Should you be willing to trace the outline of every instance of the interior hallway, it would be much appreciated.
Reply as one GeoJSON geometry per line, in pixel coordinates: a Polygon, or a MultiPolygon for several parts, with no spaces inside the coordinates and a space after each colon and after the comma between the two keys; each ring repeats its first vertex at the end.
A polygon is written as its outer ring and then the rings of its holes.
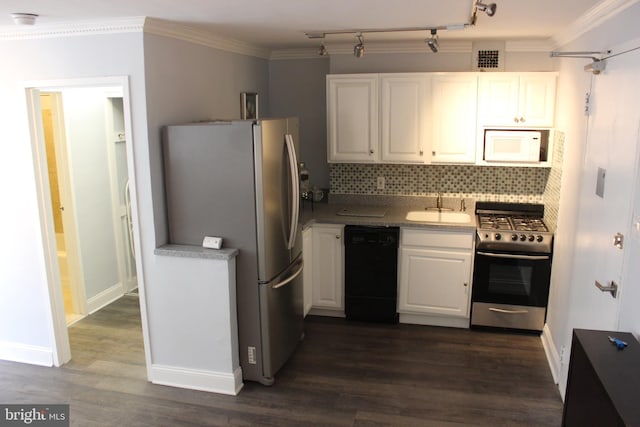
{"type": "Polygon", "coordinates": [[[409,325],[382,325],[347,322],[341,319],[312,317],[306,320],[306,338],[295,355],[277,376],[273,388],[249,382],[236,397],[155,385],[147,383],[138,298],[129,294],[69,328],[73,361],[60,368],[50,368],[0,361],[0,401],[4,403],[70,403],[71,425],[92,426],[238,425],[309,426],[400,426],[524,425],[559,426],[561,421],[562,405],[559,393],[553,382],[539,337],[409,325]]]}

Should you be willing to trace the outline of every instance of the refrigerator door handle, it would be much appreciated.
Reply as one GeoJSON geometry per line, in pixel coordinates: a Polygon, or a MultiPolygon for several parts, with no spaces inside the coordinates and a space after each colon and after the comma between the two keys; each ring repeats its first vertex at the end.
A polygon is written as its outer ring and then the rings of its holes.
{"type": "Polygon", "coordinates": [[[290,250],[294,247],[297,232],[300,201],[297,160],[292,134],[285,134],[285,142],[287,147],[290,166],[291,180],[291,188],[292,206],[290,230],[287,248],[290,250]]]}
{"type": "Polygon", "coordinates": [[[290,276],[286,279],[273,286],[272,289],[277,289],[282,287],[293,281],[296,278],[302,273],[304,265],[304,264],[301,260],[299,268],[290,276]]]}

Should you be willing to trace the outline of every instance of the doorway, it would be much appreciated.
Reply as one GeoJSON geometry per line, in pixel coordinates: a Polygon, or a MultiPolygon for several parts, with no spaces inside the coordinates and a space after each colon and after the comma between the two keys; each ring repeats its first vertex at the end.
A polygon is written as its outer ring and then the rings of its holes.
{"type": "Polygon", "coordinates": [[[36,168],[39,175],[39,188],[41,204],[41,216],[45,225],[43,232],[44,246],[47,253],[47,272],[56,340],[57,367],[71,359],[67,328],[82,318],[95,312],[126,294],[136,294],[137,282],[134,236],[137,226],[132,216],[134,195],[128,179],[133,168],[129,159],[132,155],[128,100],[126,96],[127,87],[125,78],[106,78],[99,81],[63,82],[58,85],[45,85],[27,88],[33,134],[36,168]]]}

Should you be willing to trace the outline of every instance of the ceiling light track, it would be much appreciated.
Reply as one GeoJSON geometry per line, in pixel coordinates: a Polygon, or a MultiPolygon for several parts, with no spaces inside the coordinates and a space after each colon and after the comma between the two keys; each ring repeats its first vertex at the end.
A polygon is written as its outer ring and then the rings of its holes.
{"type": "Polygon", "coordinates": [[[369,33],[387,33],[410,32],[426,31],[430,32],[431,37],[425,40],[426,45],[430,48],[432,52],[437,53],[439,49],[437,35],[437,31],[442,30],[452,31],[453,30],[462,30],[475,25],[478,11],[484,12],[490,17],[495,15],[497,7],[495,3],[486,4],[478,0],[474,0],[471,13],[468,22],[438,26],[419,27],[385,28],[351,29],[322,31],[304,32],[309,39],[322,39],[323,43],[317,53],[321,56],[325,56],[328,54],[323,40],[329,35],[338,35],[353,34],[357,39],[357,43],[354,47],[354,57],[361,58],[364,54],[364,48],[363,35],[369,33]]]}

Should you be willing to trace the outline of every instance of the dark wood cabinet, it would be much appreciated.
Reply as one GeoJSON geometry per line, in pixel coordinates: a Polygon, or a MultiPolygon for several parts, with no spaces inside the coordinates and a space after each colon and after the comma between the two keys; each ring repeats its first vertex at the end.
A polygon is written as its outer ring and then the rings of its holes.
{"type": "Polygon", "coordinates": [[[563,426],[640,426],[640,345],[631,333],[574,329],[573,334],[568,379],[563,412],[563,426]],[[609,335],[629,343],[625,349],[619,349],[608,340],[609,335]]]}

